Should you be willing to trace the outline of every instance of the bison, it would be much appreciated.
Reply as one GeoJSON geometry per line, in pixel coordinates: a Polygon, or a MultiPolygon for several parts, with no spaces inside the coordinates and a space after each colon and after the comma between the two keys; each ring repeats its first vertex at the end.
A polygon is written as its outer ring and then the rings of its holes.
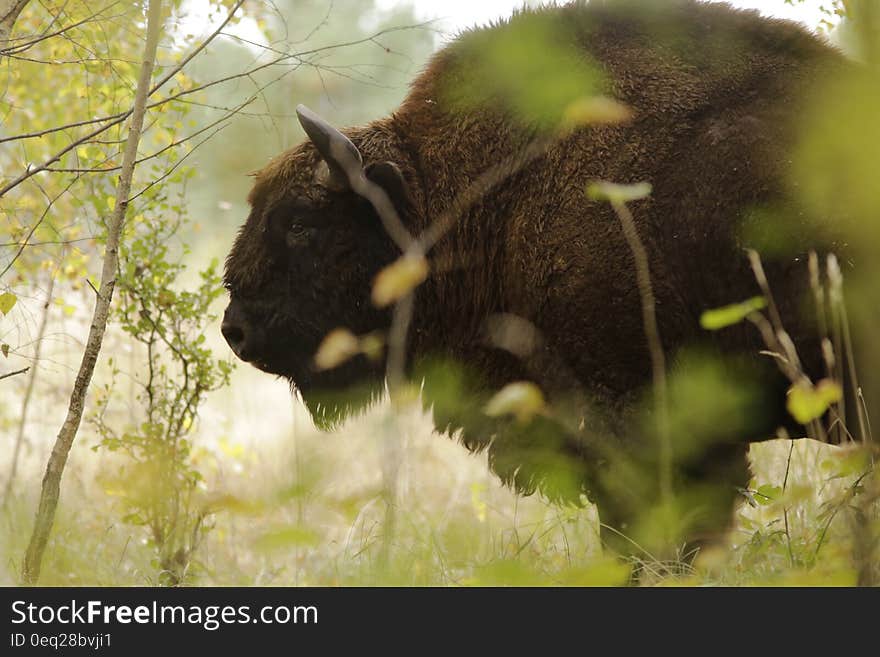
{"type": "Polygon", "coordinates": [[[657,328],[672,381],[668,402],[673,419],[668,437],[674,471],[665,484],[677,490],[682,531],[675,535],[692,544],[718,536],[730,522],[733,503],[748,481],[747,444],[774,436],[779,426],[802,432],[784,410],[789,385],[754,326],[742,323],[710,334],[699,325],[702,311],[767,293],[746,252],[766,235],[787,229],[786,247],[764,257],[763,271],[776,299],[773,308],[801,355],[800,372],[814,380],[823,373],[819,333],[802,304],[809,287],[808,252],[827,250],[834,240],[806,230],[789,170],[798,121],[813,81],[826,72],[850,66],[836,50],[799,26],[726,6],[683,0],[660,4],[609,0],[522,11],[500,24],[467,32],[434,56],[395,113],[341,133],[302,105],[296,112],[309,140],[278,156],[257,174],[249,199],[251,211],[226,260],[225,282],[230,295],[221,330],[235,354],[263,371],[288,378],[312,411],[355,407],[353,396],[373,397],[385,389],[386,362],[360,354],[334,368],[316,368],[314,357],[325,336],[341,326],[356,335],[385,335],[393,312],[370,301],[375,276],[401,256],[401,240],[387,229],[396,225],[412,236],[421,236],[442,220],[449,228],[427,253],[431,271],[415,291],[405,345],[406,374],[424,383],[423,394],[439,429],[458,435],[470,450],[488,450],[491,469],[520,491],[597,502],[607,541],[629,552],[626,538],[660,497],[662,452],[648,412],[653,369],[633,253],[611,205],[584,194],[590,181],[650,182],[654,193],[629,205],[650,273],[657,328]],[[628,108],[629,119],[550,132],[541,123],[519,115],[505,94],[484,88],[471,103],[461,101],[469,70],[479,63],[480,49],[537,19],[603,77],[603,93],[628,108]],[[526,418],[488,417],[485,402],[500,388],[517,381],[533,382],[555,410],[526,418]],[[689,406],[702,404],[675,386],[676,377],[697,377],[708,367],[714,374],[710,415],[691,418],[689,406]],[[705,363],[724,363],[720,373],[705,363]]]}

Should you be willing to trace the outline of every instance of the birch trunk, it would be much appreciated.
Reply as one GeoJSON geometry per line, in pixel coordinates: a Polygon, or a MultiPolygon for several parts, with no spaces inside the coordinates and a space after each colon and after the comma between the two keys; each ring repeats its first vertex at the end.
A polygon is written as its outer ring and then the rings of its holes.
{"type": "Polygon", "coordinates": [[[60,492],[60,484],[69,453],[81,422],[86,395],[102,345],[117,274],[119,241],[124,223],[150,86],[160,32],[162,16],[162,0],[150,0],[148,8],[147,35],[115,199],[115,207],[108,223],[108,233],[100,286],[85,350],[70,399],[67,416],[56,438],[43,479],[40,499],[33,530],[22,567],[22,581],[28,585],[35,585],[39,578],[43,554],[53,525],[60,492]]]}

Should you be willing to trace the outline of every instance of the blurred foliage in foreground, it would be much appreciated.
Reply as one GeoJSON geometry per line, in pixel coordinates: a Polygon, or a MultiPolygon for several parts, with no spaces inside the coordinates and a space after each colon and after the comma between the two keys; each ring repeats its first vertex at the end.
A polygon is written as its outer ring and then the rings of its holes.
{"type": "MultiPolygon", "coordinates": [[[[192,450],[192,462],[205,476],[197,499],[214,509],[212,527],[194,558],[195,583],[208,585],[625,585],[635,567],[642,570],[644,584],[703,585],[855,585],[858,575],[851,558],[857,542],[853,535],[853,501],[863,463],[855,452],[808,441],[774,441],[752,447],[755,477],[749,488],[755,505],[743,504],[728,543],[701,554],[693,565],[654,559],[647,553],[628,563],[601,556],[594,510],[547,504],[537,497],[519,498],[487,472],[485,460],[467,455],[459,445],[431,433],[430,419],[416,410],[398,416],[401,438],[395,533],[389,557],[382,561],[385,510],[382,470],[388,451],[383,437],[390,409],[384,405],[345,426],[337,437],[317,432],[297,409],[293,435],[298,450],[291,453],[289,432],[284,429],[273,443],[246,444],[226,441],[192,450]]],[[[67,490],[48,554],[43,583],[55,585],[159,585],[141,534],[119,521],[118,509],[89,464],[81,464],[67,490]]],[[[14,562],[26,539],[17,532],[3,533],[1,550],[7,558],[1,582],[15,584],[14,562]]],[[[9,527],[27,527],[31,505],[24,499],[4,512],[3,522],[9,527]]]]}
{"type": "MultiPolygon", "coordinates": [[[[316,432],[298,406],[286,415],[286,385],[275,398],[240,384],[234,394],[220,389],[230,371],[209,357],[199,336],[215,331],[209,316],[219,289],[213,267],[184,284],[179,277],[193,256],[172,238],[175,226],[150,219],[180,213],[171,188],[181,188],[195,169],[184,166],[165,181],[169,193],[145,194],[133,214],[116,317],[117,338],[81,442],[104,449],[78,451],[71,466],[45,565],[43,584],[239,584],[617,585],[627,583],[636,569],[646,584],[855,584],[876,545],[878,491],[863,450],[804,441],[777,441],[752,447],[753,478],[728,543],[699,554],[693,563],[659,558],[646,549],[627,562],[601,555],[595,511],[516,496],[488,473],[485,458],[468,455],[458,443],[436,436],[418,404],[379,405],[329,435],[316,432]],[[199,424],[196,410],[205,398],[223,410],[199,424]],[[257,397],[250,415],[235,420],[243,396],[257,397]],[[130,378],[134,394],[116,396],[114,411],[108,396],[130,378]],[[169,321],[156,330],[158,315],[169,321]]],[[[840,217],[857,266],[847,273],[848,307],[863,336],[880,321],[877,286],[880,203],[872,154],[880,150],[877,45],[875,4],[851,2],[853,23],[867,67],[859,77],[830,80],[807,117],[796,170],[812,222],[840,217]]],[[[88,277],[112,185],[112,176],[58,172],[24,188],[13,200],[3,199],[5,248],[16,249],[32,226],[35,244],[1,283],[20,291],[18,305],[2,296],[4,356],[22,357],[30,342],[28,308],[40,308],[50,276],[65,283],[45,306],[61,318],[59,331],[75,333],[78,327],[63,323],[89,302],[88,277]]],[[[263,105],[229,130],[228,141],[210,141],[199,173],[204,215],[221,225],[216,199],[242,201],[247,183],[241,172],[299,138],[287,134],[289,96],[323,95],[326,74],[338,73],[328,86],[341,112],[333,122],[348,123],[378,115],[403,89],[382,90],[392,49],[419,60],[429,48],[425,36],[372,52],[377,60],[317,61],[306,83],[262,91],[269,76],[240,91],[244,96],[259,89],[263,105]]],[[[83,28],[82,39],[104,45],[96,59],[51,69],[57,96],[34,96],[29,90],[45,87],[45,69],[36,62],[14,64],[9,70],[4,133],[37,129],[36,120],[68,122],[82,100],[95,112],[116,111],[132,78],[126,38],[140,23],[117,16],[109,32],[83,28]]],[[[714,364],[696,359],[688,377],[672,379],[672,431],[698,442],[704,425],[719,421],[735,424],[750,395],[714,364]]],[[[1,583],[15,584],[34,505],[40,470],[34,467],[0,513],[1,583]]],[[[198,111],[181,103],[157,112],[150,143],[158,150],[180,138],[198,113],[211,114],[233,104],[229,90],[202,99],[198,111]]],[[[521,387],[495,398],[491,413],[533,416],[544,403],[534,389],[521,387]]],[[[120,132],[77,150],[69,163],[77,168],[113,165],[120,132]]],[[[567,95],[547,112],[533,106],[534,95],[519,96],[515,80],[504,78],[506,96],[533,118],[559,120],[579,97],[567,95]]],[[[1,154],[4,170],[44,156],[65,143],[58,135],[1,154]]],[[[242,43],[214,48],[196,78],[256,54],[242,43]]],[[[4,381],[0,409],[3,433],[12,436],[18,419],[18,381],[4,381]]],[[[289,34],[274,9],[264,7],[253,18],[282,45],[314,36],[289,34]]],[[[61,381],[45,391],[41,432],[54,430],[66,389],[61,381]]],[[[869,344],[859,365],[867,380],[880,369],[879,347],[869,344]]],[[[310,2],[293,28],[320,23],[326,3],[310,2]]],[[[144,186],[181,162],[173,149],[141,181],[144,186]]],[[[47,57],[81,57],[75,43],[66,41],[47,57]]],[[[40,16],[24,15],[22,27],[37,32],[40,16]]],[[[412,17],[406,11],[380,19],[396,25],[412,17]]],[[[181,56],[168,40],[168,66],[181,56]]],[[[39,456],[44,447],[34,434],[30,447],[39,456]]],[[[642,530],[650,534],[656,517],[647,516],[642,530]]],[[[527,70],[536,63],[515,53],[527,70]]],[[[346,30],[363,22],[342,18],[346,30]]],[[[181,89],[194,81],[181,75],[181,89]]]]}

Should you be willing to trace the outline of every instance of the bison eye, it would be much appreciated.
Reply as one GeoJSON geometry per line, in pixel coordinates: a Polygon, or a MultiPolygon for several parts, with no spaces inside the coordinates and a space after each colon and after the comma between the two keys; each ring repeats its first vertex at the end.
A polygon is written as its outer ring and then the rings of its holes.
{"type": "Polygon", "coordinates": [[[284,243],[289,247],[299,244],[310,237],[313,230],[309,225],[313,210],[310,205],[299,199],[287,199],[278,204],[269,211],[267,219],[267,226],[271,241],[279,244],[284,243]]]}
{"type": "Polygon", "coordinates": [[[287,232],[286,239],[286,243],[288,247],[293,247],[303,245],[304,243],[308,242],[315,230],[298,224],[293,224],[287,232]]]}

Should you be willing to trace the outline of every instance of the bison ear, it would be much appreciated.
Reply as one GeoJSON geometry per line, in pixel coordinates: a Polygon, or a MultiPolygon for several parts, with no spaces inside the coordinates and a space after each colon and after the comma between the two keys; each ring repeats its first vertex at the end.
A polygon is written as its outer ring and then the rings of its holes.
{"type": "Polygon", "coordinates": [[[359,173],[362,169],[362,157],[356,146],[343,134],[305,106],[301,104],[297,106],[296,111],[300,124],[328,167],[328,174],[323,182],[329,187],[336,189],[349,189],[349,177],[359,173]]]}
{"type": "Polygon", "coordinates": [[[413,204],[408,186],[399,167],[395,163],[388,161],[383,161],[370,164],[364,170],[366,178],[383,189],[394,204],[399,213],[405,213],[413,204]]]}

